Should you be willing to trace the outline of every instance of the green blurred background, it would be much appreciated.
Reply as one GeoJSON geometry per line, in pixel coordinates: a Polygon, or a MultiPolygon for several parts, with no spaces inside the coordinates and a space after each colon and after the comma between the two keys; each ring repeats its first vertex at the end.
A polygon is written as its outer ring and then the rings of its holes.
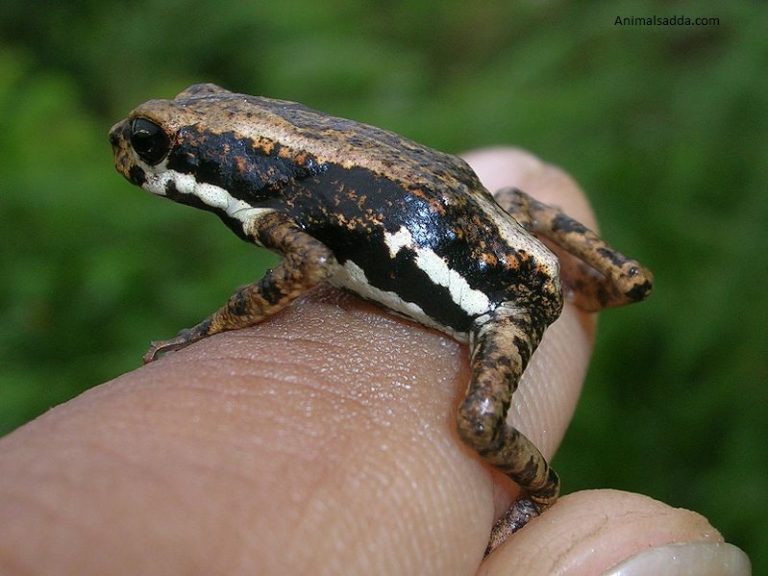
{"type": "Polygon", "coordinates": [[[137,366],[148,342],[194,323],[222,303],[234,287],[257,278],[270,259],[235,238],[215,217],[153,198],[125,182],[114,170],[106,130],[138,103],[153,97],[170,97],[191,83],[211,80],[238,91],[296,100],[324,111],[380,125],[447,152],[503,143],[520,145],[569,170],[591,195],[604,237],[654,270],[657,290],[647,303],[603,314],[587,389],[556,463],[567,491],[604,486],[636,491],[706,514],[728,539],[751,553],[757,573],[768,573],[768,549],[762,542],[768,530],[768,359],[768,255],[768,13],[761,2],[580,2],[578,8],[564,1],[467,3],[463,1],[270,2],[147,0],[137,2],[3,0],[0,14],[0,435],[86,389],[137,366]],[[617,16],[717,16],[719,26],[616,27],[617,16]]]}

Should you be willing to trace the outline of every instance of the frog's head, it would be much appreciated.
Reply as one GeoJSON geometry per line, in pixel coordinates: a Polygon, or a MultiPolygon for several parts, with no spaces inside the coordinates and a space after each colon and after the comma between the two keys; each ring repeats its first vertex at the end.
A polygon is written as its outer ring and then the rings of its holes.
{"type": "Polygon", "coordinates": [[[223,216],[252,207],[268,206],[291,180],[318,172],[317,161],[308,154],[296,155],[274,133],[273,107],[279,102],[233,93],[213,84],[198,84],[186,89],[172,100],[151,100],[134,109],[128,117],[112,127],[109,134],[117,170],[131,182],[155,194],[216,212],[223,216]]]}
{"type": "Polygon", "coordinates": [[[145,185],[149,176],[158,175],[167,169],[167,160],[170,154],[179,145],[179,133],[186,126],[198,126],[201,114],[195,112],[198,108],[195,101],[208,96],[232,94],[224,89],[212,84],[202,84],[192,86],[180,94],[173,100],[151,100],[134,109],[129,116],[112,127],[108,135],[115,155],[116,169],[132,183],[144,187],[157,194],[164,195],[162,190],[151,189],[145,185]]]}

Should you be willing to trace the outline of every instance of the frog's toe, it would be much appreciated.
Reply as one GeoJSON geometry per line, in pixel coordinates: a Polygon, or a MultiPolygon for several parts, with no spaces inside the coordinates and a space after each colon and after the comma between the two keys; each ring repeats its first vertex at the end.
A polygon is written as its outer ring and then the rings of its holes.
{"type": "Polygon", "coordinates": [[[621,288],[624,295],[629,302],[637,302],[645,299],[651,293],[653,285],[653,277],[650,271],[645,268],[638,263],[633,261],[627,264],[626,269],[622,271],[621,288]]]}

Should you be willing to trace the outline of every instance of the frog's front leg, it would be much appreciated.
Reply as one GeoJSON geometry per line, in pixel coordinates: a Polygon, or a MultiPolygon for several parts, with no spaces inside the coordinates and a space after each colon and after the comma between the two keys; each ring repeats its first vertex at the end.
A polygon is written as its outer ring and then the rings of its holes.
{"type": "Polygon", "coordinates": [[[503,472],[518,484],[525,493],[495,525],[486,552],[486,556],[511,533],[521,528],[532,518],[554,503],[559,493],[559,478],[541,453],[527,437],[505,421],[513,393],[532,354],[539,343],[546,324],[529,311],[510,304],[501,306],[491,313],[477,319],[471,332],[471,380],[458,412],[458,431],[463,440],[476,450],[485,460],[503,472]]]}
{"type": "Polygon", "coordinates": [[[496,201],[520,223],[529,230],[553,242],[577,258],[575,262],[561,262],[562,268],[561,276],[564,282],[571,290],[571,298],[579,308],[592,312],[608,307],[618,306],[642,300],[651,293],[653,279],[651,273],[636,261],[625,256],[607,244],[595,233],[557,208],[538,201],[516,188],[504,188],[494,194],[496,201]]]}
{"type": "Polygon", "coordinates": [[[220,332],[243,328],[256,324],[282,309],[298,296],[327,278],[335,262],[334,256],[324,244],[300,230],[295,224],[275,213],[270,213],[246,226],[247,234],[254,242],[282,254],[283,258],[277,266],[269,271],[257,282],[240,288],[222,308],[192,328],[183,330],[175,337],[169,340],[152,343],[144,358],[145,363],[153,361],[160,353],[177,350],[204,338],[220,332]]]}

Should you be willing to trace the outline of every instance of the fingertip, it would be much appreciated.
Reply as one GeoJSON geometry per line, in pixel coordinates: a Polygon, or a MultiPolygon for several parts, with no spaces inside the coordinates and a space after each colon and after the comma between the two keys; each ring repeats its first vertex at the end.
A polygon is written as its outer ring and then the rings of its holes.
{"type": "Polygon", "coordinates": [[[550,509],[497,549],[483,565],[480,574],[488,576],[496,574],[512,575],[516,574],[537,575],[560,573],[575,576],[601,574],[643,551],[672,544],[696,542],[717,543],[722,542],[722,536],[700,515],[684,509],[677,509],[642,495],[612,490],[594,490],[571,494],[562,498],[550,509]]]}
{"type": "Polygon", "coordinates": [[[475,150],[464,153],[462,157],[469,163],[487,189],[492,192],[507,186],[515,186],[530,194],[542,202],[559,206],[563,211],[596,231],[596,220],[587,198],[578,184],[568,173],[558,166],[546,162],[528,151],[514,147],[495,147],[475,150]]]}

